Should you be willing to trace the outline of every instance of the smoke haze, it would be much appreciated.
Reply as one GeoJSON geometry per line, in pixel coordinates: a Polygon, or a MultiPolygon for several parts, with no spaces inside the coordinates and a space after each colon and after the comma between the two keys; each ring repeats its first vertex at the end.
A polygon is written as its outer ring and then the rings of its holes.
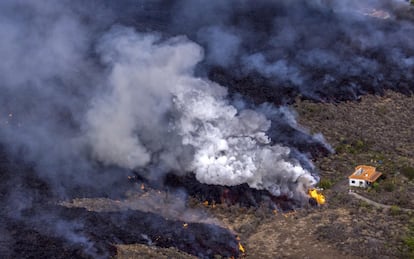
{"type": "Polygon", "coordinates": [[[282,194],[292,197],[295,190],[290,189],[291,185],[297,185],[298,178],[307,178],[303,182],[307,187],[317,182],[308,171],[304,170],[297,161],[289,157],[290,149],[279,145],[271,145],[270,140],[266,133],[270,127],[270,121],[262,114],[250,109],[240,110],[229,104],[226,88],[205,79],[199,78],[193,76],[194,66],[204,58],[202,48],[184,37],[177,37],[162,41],[154,34],[139,34],[130,28],[116,27],[104,35],[98,49],[104,63],[111,67],[108,81],[111,87],[108,94],[94,100],[94,105],[87,115],[89,143],[97,159],[108,164],[113,164],[130,169],[146,166],[151,160],[152,154],[156,154],[156,162],[166,169],[181,171],[194,172],[198,180],[204,183],[232,186],[247,183],[253,188],[266,189],[278,196],[282,194]],[[181,149],[187,149],[193,152],[185,152],[181,149]],[[186,160],[190,162],[181,163],[186,160]]]}
{"type": "MultiPolygon", "coordinates": [[[[54,198],[62,199],[78,187],[109,193],[115,192],[114,184],[133,170],[147,172],[146,177],[162,181],[162,175],[171,172],[179,174],[193,173],[201,183],[233,186],[245,183],[254,188],[267,190],[276,196],[283,195],[299,199],[305,195],[305,190],[320,181],[311,161],[313,155],[332,151],[320,134],[312,135],[296,123],[294,112],[284,104],[291,103],[297,95],[317,101],[355,100],[363,93],[381,93],[386,88],[409,94],[413,92],[414,60],[414,24],[402,1],[301,1],[199,1],[191,0],[161,1],[25,1],[21,0],[0,2],[0,143],[7,158],[30,165],[31,171],[7,175],[4,200],[10,207],[9,216],[20,217],[20,211],[31,207],[37,195],[33,190],[22,187],[21,183],[28,174],[46,181],[54,198]],[[375,10],[384,11],[378,15],[375,10]]],[[[70,229],[58,221],[52,226],[70,229]]],[[[77,239],[70,232],[67,239],[77,239]]]]}

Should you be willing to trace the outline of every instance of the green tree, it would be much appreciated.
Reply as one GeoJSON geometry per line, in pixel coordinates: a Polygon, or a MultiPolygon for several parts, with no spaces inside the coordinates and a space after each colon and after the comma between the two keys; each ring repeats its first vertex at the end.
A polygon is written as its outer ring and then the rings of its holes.
{"type": "Polygon", "coordinates": [[[332,186],[332,182],[328,179],[322,179],[319,184],[319,187],[324,189],[328,189],[332,186]]]}

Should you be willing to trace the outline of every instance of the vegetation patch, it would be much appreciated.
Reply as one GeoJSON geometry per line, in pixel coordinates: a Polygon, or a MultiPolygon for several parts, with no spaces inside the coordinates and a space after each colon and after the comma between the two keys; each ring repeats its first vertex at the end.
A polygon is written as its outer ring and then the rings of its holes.
{"type": "Polygon", "coordinates": [[[391,181],[385,181],[382,185],[382,187],[385,191],[390,192],[394,191],[395,189],[395,184],[391,181]]]}
{"type": "Polygon", "coordinates": [[[341,251],[347,251],[351,255],[376,258],[414,258],[414,230],[407,232],[409,221],[412,216],[403,209],[414,209],[414,152],[414,139],[411,134],[414,130],[414,96],[406,96],[393,92],[386,92],[384,96],[370,95],[362,96],[360,102],[350,102],[335,104],[316,104],[306,100],[298,104],[298,110],[300,123],[307,126],[311,132],[322,133],[326,139],[335,149],[336,153],[326,157],[315,159],[315,165],[319,170],[322,177],[319,186],[328,189],[325,194],[330,207],[322,208],[327,212],[334,208],[347,211],[350,220],[354,222],[363,221],[358,227],[346,227],[352,225],[350,221],[339,224],[333,224],[324,216],[318,226],[317,238],[328,242],[341,251]],[[354,191],[369,199],[382,204],[394,206],[387,208],[375,207],[348,194],[349,186],[347,177],[352,173],[357,165],[369,165],[375,167],[383,175],[367,189],[355,187],[354,191]],[[340,232],[345,239],[338,240],[332,233],[340,232]]]}
{"type": "Polygon", "coordinates": [[[401,169],[401,173],[410,180],[410,181],[414,179],[414,167],[405,167],[401,169]]]}
{"type": "Polygon", "coordinates": [[[358,154],[362,152],[364,152],[368,150],[368,146],[367,143],[360,139],[359,139],[347,144],[347,141],[343,141],[339,144],[336,146],[335,151],[340,154],[343,153],[358,154]]]}
{"type": "Polygon", "coordinates": [[[408,255],[410,258],[414,258],[414,219],[413,217],[410,221],[410,225],[409,225],[407,234],[404,238],[403,240],[405,245],[406,245],[408,255]]]}
{"type": "Polygon", "coordinates": [[[319,183],[319,187],[325,189],[330,189],[332,186],[332,181],[328,179],[322,179],[319,183]]]}
{"type": "Polygon", "coordinates": [[[390,211],[389,211],[391,215],[395,216],[400,214],[401,212],[401,211],[400,207],[396,205],[392,205],[390,208],[390,211]]]}

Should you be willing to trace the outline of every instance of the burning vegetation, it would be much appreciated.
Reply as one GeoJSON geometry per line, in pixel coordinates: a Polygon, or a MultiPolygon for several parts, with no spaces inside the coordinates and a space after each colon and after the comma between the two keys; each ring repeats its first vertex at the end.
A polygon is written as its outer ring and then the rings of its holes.
{"type": "Polygon", "coordinates": [[[315,188],[308,190],[309,197],[315,201],[318,205],[322,205],[326,203],[325,197],[322,193],[318,192],[321,190],[319,190],[315,188]]]}

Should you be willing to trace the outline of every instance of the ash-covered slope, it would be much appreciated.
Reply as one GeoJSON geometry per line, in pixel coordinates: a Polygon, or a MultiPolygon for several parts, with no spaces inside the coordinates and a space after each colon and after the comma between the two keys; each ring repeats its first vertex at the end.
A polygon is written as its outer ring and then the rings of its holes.
{"type": "MultiPolygon", "coordinates": [[[[163,18],[151,12],[142,17],[139,12],[146,12],[146,3],[123,2],[116,5],[90,2],[82,7],[79,2],[34,3],[7,1],[2,3],[2,52],[5,61],[1,67],[2,83],[2,128],[0,139],[9,155],[33,164],[36,173],[51,184],[59,196],[78,185],[111,191],[108,187],[118,179],[116,166],[130,170],[146,170],[151,178],[157,178],[170,171],[184,173],[193,171],[202,182],[226,185],[248,184],[252,187],[271,191],[275,195],[301,196],[306,188],[318,180],[307,154],[308,150],[327,153],[329,149],[320,135],[312,136],[295,123],[294,113],[284,107],[275,107],[268,103],[258,106],[245,101],[244,97],[230,98],[225,87],[213,82],[200,74],[205,66],[199,62],[209,63],[211,50],[190,40],[192,27],[176,25],[176,15],[193,4],[176,1],[165,6],[164,2],[152,2],[151,9],[169,13],[163,18]],[[186,29],[190,31],[175,31],[183,35],[174,37],[174,28],[186,29]],[[100,181],[96,182],[94,177],[99,171],[100,181]],[[102,163],[108,169],[103,169],[96,163],[102,163]],[[152,30],[165,28],[165,31],[156,32],[152,30]],[[157,21],[169,27],[159,27],[157,21]],[[120,10],[128,10],[124,15],[120,10]],[[122,23],[136,28],[126,27],[122,23]],[[129,22],[136,19],[136,24],[129,22]]],[[[212,2],[212,8],[218,3],[212,2]]]]}
{"type": "MultiPolygon", "coordinates": [[[[383,89],[390,88],[406,93],[411,93],[414,63],[413,21],[401,15],[405,3],[398,1],[350,1],[345,4],[340,1],[199,1],[53,1],[33,2],[5,0],[0,3],[0,52],[2,59],[0,66],[0,141],[7,158],[29,166],[32,170],[5,170],[2,203],[9,208],[6,216],[40,224],[43,213],[23,214],[41,201],[63,199],[79,190],[108,195],[119,193],[118,183],[125,179],[129,170],[144,172],[142,176],[161,183],[166,173],[189,174],[194,173],[199,181],[210,184],[231,185],[246,184],[253,188],[264,189],[272,193],[299,199],[304,196],[304,191],[319,180],[310,156],[331,152],[321,135],[312,135],[295,122],[294,112],[281,105],[299,95],[316,100],[337,100],[354,99],[364,92],[381,93],[383,89]],[[28,175],[43,184],[27,188],[28,175]],[[48,190],[48,194],[38,194],[35,188],[48,190]]],[[[62,237],[73,242],[69,233],[61,230],[62,237]]]]}
{"type": "Polygon", "coordinates": [[[170,35],[184,34],[206,48],[206,58],[201,70],[222,84],[249,95],[256,100],[283,103],[297,95],[316,100],[352,100],[365,93],[382,93],[384,89],[392,89],[406,94],[413,92],[412,80],[414,71],[414,44],[411,38],[414,31],[412,11],[407,3],[403,1],[368,0],[364,1],[338,1],[334,0],[320,1],[270,1],[266,0],[252,1],[211,1],[207,4],[203,1],[127,1],[122,3],[129,10],[125,13],[118,3],[109,5],[115,7],[113,14],[118,21],[135,26],[141,30],[158,30],[170,35]],[[257,92],[265,93],[261,98],[256,97],[257,92]]]}

